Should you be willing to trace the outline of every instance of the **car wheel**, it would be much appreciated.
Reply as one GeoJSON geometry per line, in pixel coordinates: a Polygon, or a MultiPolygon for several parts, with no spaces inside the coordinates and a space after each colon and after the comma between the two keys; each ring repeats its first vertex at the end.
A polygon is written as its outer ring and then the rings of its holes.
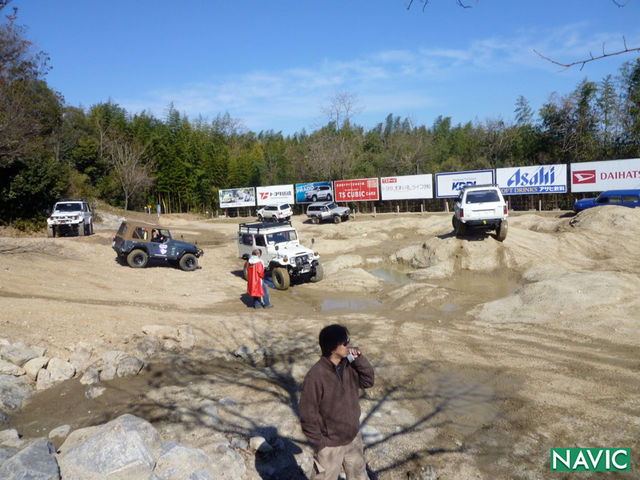
{"type": "Polygon", "coordinates": [[[136,249],[132,251],[127,255],[127,262],[130,267],[135,268],[143,268],[147,265],[148,261],[148,255],[144,250],[136,249]]]}
{"type": "Polygon", "coordinates": [[[55,237],[55,231],[54,227],[47,227],[47,237],[51,238],[55,237]]]}
{"type": "Polygon", "coordinates": [[[323,268],[321,264],[317,264],[315,270],[315,274],[314,274],[310,277],[310,281],[314,283],[321,281],[323,279],[324,273],[323,268]]]}
{"type": "Polygon", "coordinates": [[[258,219],[261,223],[262,221],[263,223],[264,219],[262,215],[258,215],[258,219]]]}
{"type": "Polygon", "coordinates": [[[185,253],[180,259],[179,264],[180,268],[184,271],[192,271],[198,269],[198,262],[197,257],[193,254],[189,253],[185,253]]]}
{"type": "Polygon", "coordinates": [[[456,219],[456,226],[455,233],[457,237],[464,236],[467,232],[466,224],[456,219]]]}
{"type": "Polygon", "coordinates": [[[332,201],[332,195],[330,194],[328,194],[326,198],[327,200],[328,201],[332,201]]]}
{"type": "Polygon", "coordinates": [[[315,202],[317,201],[317,195],[313,195],[312,197],[312,201],[315,202]]]}
{"type": "Polygon", "coordinates": [[[320,222],[320,218],[316,216],[315,216],[311,218],[313,224],[319,224],[320,222]]]}
{"type": "Polygon", "coordinates": [[[275,287],[279,290],[285,290],[289,288],[290,284],[290,276],[286,268],[281,267],[277,267],[272,270],[272,280],[275,287]]]}
{"type": "Polygon", "coordinates": [[[248,261],[246,261],[243,268],[243,279],[246,281],[248,281],[248,261]]]}
{"type": "Polygon", "coordinates": [[[333,220],[335,224],[339,224],[341,221],[341,217],[337,215],[333,217],[333,220]]]}
{"type": "Polygon", "coordinates": [[[77,231],[79,236],[85,236],[86,232],[86,230],[84,222],[83,222],[77,225],[77,231]]]}
{"type": "Polygon", "coordinates": [[[453,215],[452,218],[452,226],[454,230],[455,232],[457,228],[457,219],[455,215],[453,215]]]}
{"type": "Polygon", "coordinates": [[[89,225],[89,234],[92,235],[94,234],[94,228],[93,221],[91,221],[89,225]]]}
{"type": "Polygon", "coordinates": [[[498,226],[497,232],[496,239],[501,242],[502,242],[506,239],[508,228],[508,222],[506,219],[501,222],[499,228],[498,226]]]}

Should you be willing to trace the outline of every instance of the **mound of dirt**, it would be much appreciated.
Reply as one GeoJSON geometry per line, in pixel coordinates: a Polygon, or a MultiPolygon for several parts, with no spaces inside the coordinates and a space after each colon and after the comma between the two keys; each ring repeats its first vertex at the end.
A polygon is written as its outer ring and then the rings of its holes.
{"type": "Polygon", "coordinates": [[[619,206],[605,206],[603,207],[591,208],[581,212],[571,219],[570,224],[573,228],[616,235],[623,233],[640,233],[640,209],[635,209],[619,206]]]}

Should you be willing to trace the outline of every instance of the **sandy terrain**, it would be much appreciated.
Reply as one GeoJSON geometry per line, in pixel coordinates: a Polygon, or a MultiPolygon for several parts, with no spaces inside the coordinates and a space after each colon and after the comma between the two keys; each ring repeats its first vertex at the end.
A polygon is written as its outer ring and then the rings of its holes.
{"type": "Polygon", "coordinates": [[[25,436],[46,435],[47,430],[66,422],[76,427],[105,421],[126,410],[153,420],[164,433],[193,446],[202,447],[213,427],[200,424],[188,411],[204,399],[234,398],[235,407],[220,413],[224,423],[213,428],[218,435],[245,435],[270,427],[308,453],[295,413],[298,387],[307,369],[318,358],[317,334],[322,326],[335,322],[347,324],[355,342],[376,367],[377,385],[363,397],[364,422],[382,435],[367,447],[366,455],[374,478],[406,478],[406,473],[431,464],[443,479],[548,478],[550,447],[631,447],[633,469],[640,465],[640,331],[638,327],[640,304],[640,210],[604,206],[574,216],[557,212],[512,214],[509,234],[504,244],[482,235],[457,240],[452,234],[449,214],[358,216],[356,220],[340,224],[311,225],[294,216],[302,241],[320,251],[326,277],[321,283],[296,285],[284,292],[272,290],[273,310],[255,312],[241,302],[245,288],[236,244],[237,220],[207,220],[186,216],[164,216],[161,222],[206,250],[198,271],[187,273],[164,265],[137,270],[118,264],[110,245],[119,221],[108,214],[93,236],[74,238],[0,238],[0,337],[46,346],[48,354],[68,358],[72,347],[82,341],[102,350],[138,348],[144,325],[192,325],[198,341],[194,350],[164,363],[159,360],[148,375],[114,384],[102,398],[87,401],[77,380],[35,395],[9,422],[25,436]],[[267,351],[267,364],[253,365],[230,355],[242,345],[267,351]]]}

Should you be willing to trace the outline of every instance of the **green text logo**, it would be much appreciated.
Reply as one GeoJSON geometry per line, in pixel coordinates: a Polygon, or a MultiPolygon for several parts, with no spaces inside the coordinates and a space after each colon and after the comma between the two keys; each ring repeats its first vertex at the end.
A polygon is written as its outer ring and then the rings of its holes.
{"type": "Polygon", "coordinates": [[[626,448],[551,448],[550,453],[550,461],[551,471],[626,471],[631,470],[630,465],[630,449],[626,448]]]}

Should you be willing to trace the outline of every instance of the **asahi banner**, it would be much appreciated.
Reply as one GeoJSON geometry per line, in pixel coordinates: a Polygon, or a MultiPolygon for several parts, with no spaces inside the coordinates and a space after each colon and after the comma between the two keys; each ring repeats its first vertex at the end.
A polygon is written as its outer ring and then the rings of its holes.
{"type": "Polygon", "coordinates": [[[250,207],[255,207],[255,191],[253,187],[245,187],[247,188],[225,189],[219,190],[219,200],[221,208],[250,207]]]}
{"type": "Polygon", "coordinates": [[[258,206],[278,204],[283,203],[287,203],[291,204],[294,203],[294,186],[291,184],[287,185],[281,185],[261,187],[257,187],[257,202],[258,206]]]}
{"type": "Polygon", "coordinates": [[[571,192],[597,192],[615,189],[640,189],[640,157],[635,159],[617,160],[592,162],[576,163],[571,163],[571,192]]]}
{"type": "Polygon", "coordinates": [[[562,193],[567,193],[567,168],[565,164],[558,164],[556,165],[530,166],[507,168],[500,168],[496,170],[496,181],[501,190],[504,195],[529,194],[562,193]]]}
{"type": "Polygon", "coordinates": [[[379,195],[378,178],[369,178],[367,179],[356,179],[350,180],[334,181],[335,200],[339,202],[362,201],[375,201],[379,200],[379,195]]]}
{"type": "Polygon", "coordinates": [[[458,197],[459,193],[465,186],[472,185],[481,185],[494,184],[494,170],[477,170],[475,171],[469,171],[445,173],[436,174],[436,196],[439,198],[458,197]]]}
{"type": "Polygon", "coordinates": [[[432,174],[425,174],[423,175],[400,176],[392,177],[385,177],[381,178],[381,190],[382,200],[426,199],[433,198],[432,174]]]}

